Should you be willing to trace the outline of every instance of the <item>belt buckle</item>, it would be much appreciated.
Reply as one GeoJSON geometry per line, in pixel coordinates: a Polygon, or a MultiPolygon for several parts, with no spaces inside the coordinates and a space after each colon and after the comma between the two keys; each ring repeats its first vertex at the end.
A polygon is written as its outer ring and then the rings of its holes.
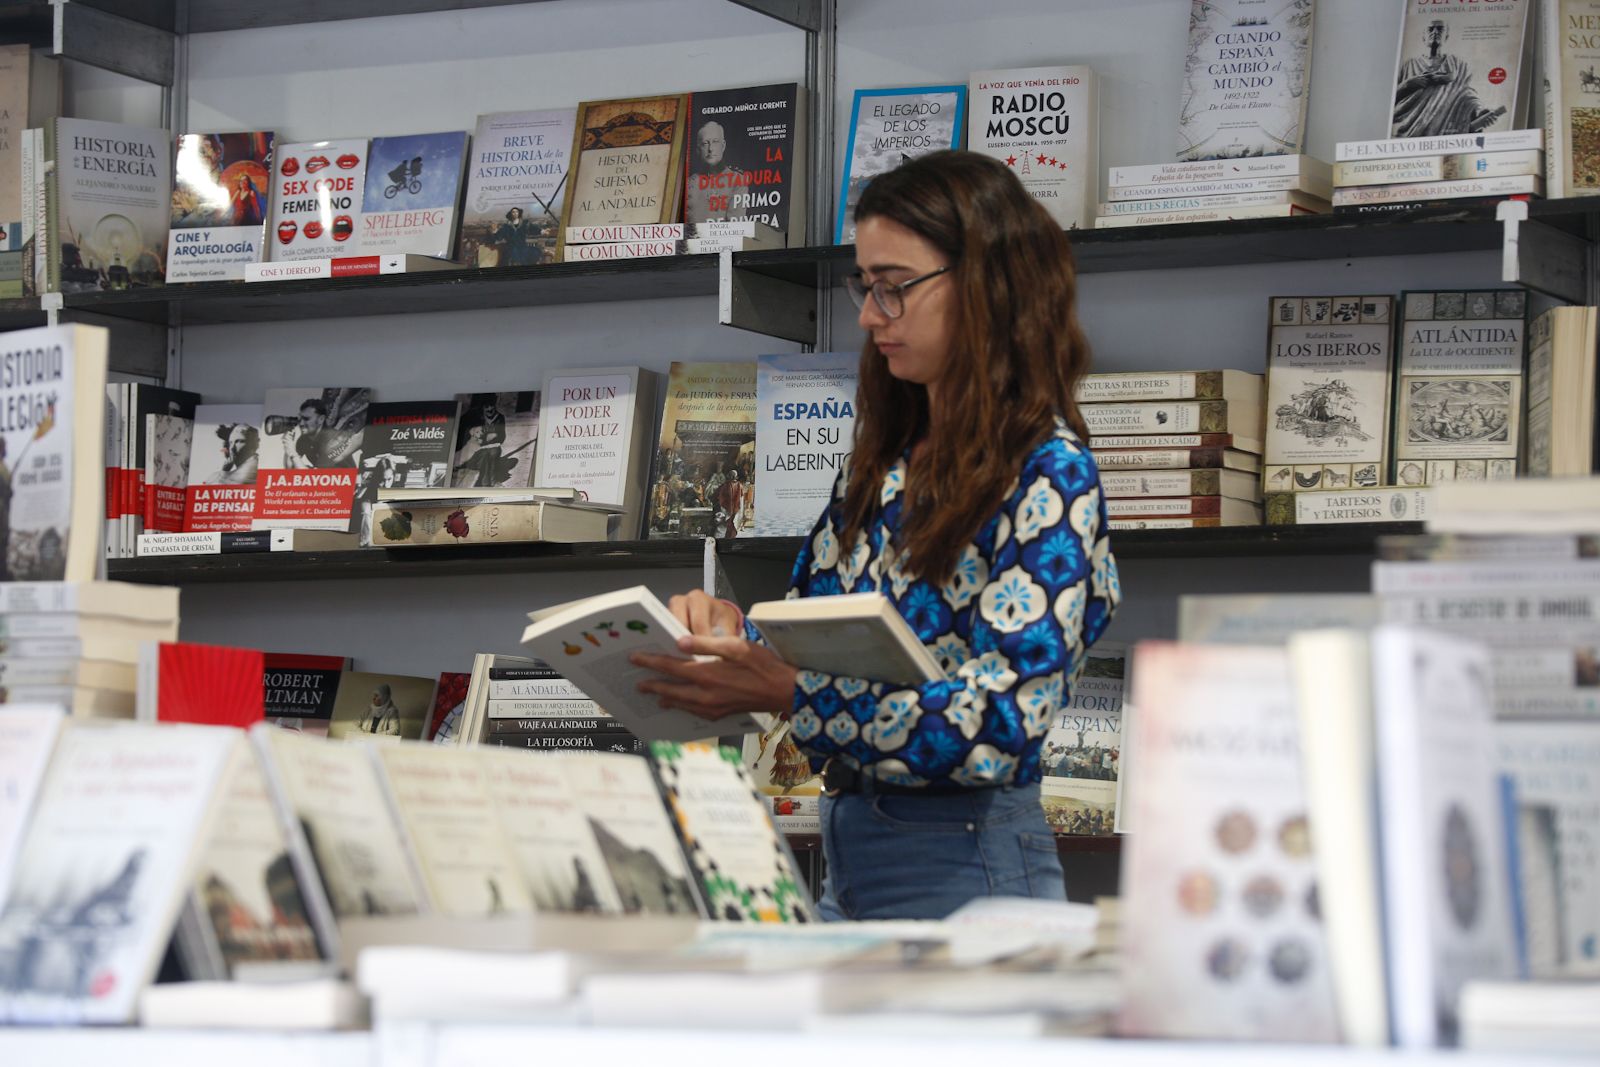
{"type": "Polygon", "coordinates": [[[829,757],[825,762],[821,772],[822,785],[821,793],[830,798],[837,798],[845,791],[843,785],[839,783],[839,771],[846,770],[846,765],[837,762],[837,757],[829,757]]]}

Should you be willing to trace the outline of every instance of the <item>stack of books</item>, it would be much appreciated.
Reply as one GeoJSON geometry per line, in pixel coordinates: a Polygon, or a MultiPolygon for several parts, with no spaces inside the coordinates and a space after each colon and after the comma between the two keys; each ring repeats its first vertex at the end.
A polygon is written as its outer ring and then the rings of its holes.
{"type": "Polygon", "coordinates": [[[1168,163],[1109,168],[1107,202],[1100,204],[1095,228],[1118,227],[1328,213],[1332,184],[1329,164],[1305,155],[1278,155],[1168,163]]]}
{"type": "Polygon", "coordinates": [[[643,742],[577,687],[541,659],[479,653],[475,658],[464,711],[465,729],[458,735],[463,741],[540,750],[585,749],[642,754],[643,742]]]}
{"type": "Polygon", "coordinates": [[[785,248],[785,238],[782,231],[753,218],[693,223],[630,224],[567,227],[562,258],[567,262],[656,257],[686,254],[712,254],[724,251],[753,251],[785,248]]]}
{"type": "Polygon", "coordinates": [[[1544,133],[1540,129],[1506,131],[1337,143],[1332,177],[1334,210],[1339,213],[1368,213],[1404,210],[1440,201],[1493,199],[1544,196],[1544,133]]]}
{"type": "Polygon", "coordinates": [[[176,642],[178,627],[178,589],[107,582],[84,583],[24,582],[0,584],[0,704],[58,704],[75,715],[128,718],[134,717],[141,646],[151,642],[176,642]]]}
{"type": "Polygon", "coordinates": [[[1079,408],[1088,425],[1113,530],[1186,528],[1261,524],[1260,470],[1263,445],[1263,382],[1260,374],[1231,370],[1208,371],[1087,374],[1078,389],[1079,408]]]}

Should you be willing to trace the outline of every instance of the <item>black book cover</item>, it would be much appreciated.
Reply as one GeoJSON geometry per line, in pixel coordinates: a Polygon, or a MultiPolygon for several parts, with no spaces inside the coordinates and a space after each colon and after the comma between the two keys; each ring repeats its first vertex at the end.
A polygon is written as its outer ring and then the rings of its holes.
{"type": "MultiPolygon", "coordinates": [[[[789,234],[792,206],[800,199],[794,181],[800,172],[795,164],[802,97],[796,82],[694,93],[691,99],[688,136],[685,154],[685,200],[683,218],[688,225],[717,220],[754,219],[789,234]]],[[[791,234],[789,244],[800,243],[791,234]]]]}

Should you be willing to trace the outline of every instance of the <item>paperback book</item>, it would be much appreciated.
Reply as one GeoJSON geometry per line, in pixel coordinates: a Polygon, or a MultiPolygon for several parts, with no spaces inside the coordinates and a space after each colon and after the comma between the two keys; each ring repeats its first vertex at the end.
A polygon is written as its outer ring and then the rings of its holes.
{"type": "Polygon", "coordinates": [[[1095,835],[1111,834],[1119,821],[1116,808],[1123,744],[1122,712],[1127,664],[1127,647],[1101,641],[1091,648],[1084,658],[1082,670],[1072,687],[1069,704],[1050,725],[1041,754],[1043,804],[1047,821],[1057,833],[1095,835]]]}
{"type": "Polygon", "coordinates": [[[686,95],[676,94],[652,97],[585,102],[578,106],[571,162],[571,181],[562,216],[562,227],[674,222],[680,208],[682,161],[688,106],[686,95]]]}
{"type": "Polygon", "coordinates": [[[1309,97],[1314,0],[1190,0],[1189,37],[1180,107],[1177,158],[1182,161],[1299,154],[1305,143],[1304,122],[1309,97]]]}
{"type": "Polygon", "coordinates": [[[356,218],[361,212],[365,186],[369,143],[366,139],[350,139],[277,145],[273,170],[272,203],[273,236],[270,243],[270,260],[288,262],[351,255],[355,248],[356,218]]]}
{"type": "MultiPolygon", "coordinates": [[[[22,252],[25,259],[31,258],[32,250],[23,250],[34,229],[30,208],[33,197],[31,163],[26,148],[32,128],[41,127],[61,111],[62,61],[24,44],[0,45],[0,98],[8,102],[0,112],[0,252],[22,252]]],[[[24,295],[19,290],[11,295],[24,295]]]]}
{"type": "MultiPolygon", "coordinates": [[[[144,532],[149,494],[147,488],[147,467],[150,461],[150,420],[157,415],[171,416],[181,420],[192,420],[201,398],[198,393],[135,382],[131,387],[127,413],[129,424],[124,432],[126,442],[124,453],[128,474],[123,483],[120,510],[121,542],[126,545],[135,544],[138,533],[144,532]]],[[[165,449],[175,451],[180,442],[169,439],[158,443],[165,449]]],[[[169,422],[166,429],[182,434],[182,426],[169,422]]],[[[168,481],[176,481],[177,471],[169,471],[165,476],[168,481]]],[[[175,503],[175,494],[168,494],[168,504],[175,503]]],[[[181,442],[186,453],[192,442],[181,442]]]]}
{"type": "Polygon", "coordinates": [[[374,138],[370,145],[356,246],[362,255],[410,253],[446,259],[453,259],[470,135],[465,130],[439,133],[374,138]]]}
{"type": "Polygon", "coordinates": [[[357,739],[370,740],[420,740],[429,716],[435,684],[435,678],[347,671],[341,674],[326,735],[333,740],[357,739]]]}
{"type": "Polygon", "coordinates": [[[757,402],[756,386],[757,366],[755,362],[689,363],[675,361],[670,366],[661,429],[655,454],[649,505],[649,538],[734,536],[752,531],[755,521],[757,402]]]}
{"type": "Polygon", "coordinates": [[[899,167],[903,162],[940,150],[960,148],[965,125],[966,84],[890,89],[858,89],[854,93],[840,202],[835,230],[835,244],[852,244],[855,240],[854,210],[865,188],[875,177],[899,167]]]}
{"type": "Polygon", "coordinates": [[[1412,138],[1515,130],[1524,125],[1532,80],[1528,58],[1533,0],[1505,0],[1492,4],[1439,4],[1424,0],[1406,0],[1400,35],[1390,129],[1392,138],[1412,138]]]}
{"type": "Polygon", "coordinates": [[[47,233],[52,250],[47,262],[49,291],[68,293],[126,289],[162,284],[166,276],[166,249],[171,208],[172,156],[167,131],[84,119],[58,118],[45,125],[44,154],[53,169],[46,182],[47,233]]]}
{"type": "Polygon", "coordinates": [[[682,221],[693,227],[711,221],[751,219],[764,223],[786,237],[788,245],[803,245],[805,223],[803,129],[804,98],[796,82],[733,89],[697,92],[690,97],[682,221]]]}
{"type": "Polygon", "coordinates": [[[169,282],[242,280],[244,265],[265,259],[265,229],[269,208],[274,133],[270,131],[209,134],[180,134],[177,143],[167,255],[169,282]]]}
{"type": "Polygon", "coordinates": [[[975,72],[969,76],[970,107],[967,136],[968,149],[1007,163],[1031,195],[1040,201],[1063,229],[1086,228],[1092,221],[1099,188],[1098,149],[1098,84],[1094,70],[1086,66],[1052,66],[975,72]]]}
{"type": "Polygon", "coordinates": [[[361,543],[370,545],[372,512],[381,490],[432,488],[446,486],[452,458],[456,407],[452,401],[371,403],[362,442],[360,466],[357,471],[355,498],[361,513],[361,543]]]}
{"type": "Polygon", "coordinates": [[[0,796],[6,799],[0,806],[0,909],[5,905],[7,891],[35,801],[45,776],[51,753],[65,721],[65,713],[59,707],[10,704],[0,719],[0,796]]]}
{"type": "Polygon", "coordinates": [[[764,354],[757,359],[755,436],[756,458],[754,535],[761,536],[802,536],[809,533],[830,499],[834,482],[853,447],[859,355],[855,353],[764,354]]]}
{"type": "Polygon", "coordinates": [[[643,524],[652,428],[655,420],[658,374],[635,367],[547,370],[542,384],[536,476],[539,486],[574,489],[582,500],[597,504],[620,505],[624,510],[614,535],[626,540],[639,535],[643,524]]]}
{"type": "Polygon", "coordinates": [[[536,466],[540,411],[540,393],[536,391],[461,394],[457,396],[454,447],[449,485],[466,488],[523,487],[532,485],[536,466]]]}
{"type": "Polygon", "coordinates": [[[460,260],[479,267],[523,266],[556,261],[576,115],[571,108],[492,113],[480,116],[474,134],[462,219],[460,260]]]}
{"type": "Polygon", "coordinates": [[[264,658],[264,715],[269,722],[292,731],[327,736],[342,673],[349,668],[349,660],[337,656],[267,653],[264,658]]]}
{"type": "Polygon", "coordinates": [[[254,511],[259,464],[263,405],[209,405],[203,404],[195,407],[184,497],[182,531],[191,532],[249,531],[254,511]]]}
{"type": "Polygon", "coordinates": [[[1600,0],[1544,0],[1538,4],[1540,68],[1543,80],[1543,123],[1545,138],[1546,192],[1552,199],[1600,193],[1600,112],[1595,99],[1600,90],[1600,80],[1596,76],[1596,64],[1600,62],[1600,0]]]}
{"type": "Polygon", "coordinates": [[[310,388],[270,389],[266,395],[260,441],[262,456],[253,519],[254,529],[285,528],[348,531],[352,525],[357,473],[370,402],[370,388],[310,388]]]}
{"type": "Polygon", "coordinates": [[[192,451],[194,422],[192,417],[162,414],[148,416],[146,427],[145,464],[143,475],[144,506],[139,532],[183,532],[189,459],[192,451]]]}

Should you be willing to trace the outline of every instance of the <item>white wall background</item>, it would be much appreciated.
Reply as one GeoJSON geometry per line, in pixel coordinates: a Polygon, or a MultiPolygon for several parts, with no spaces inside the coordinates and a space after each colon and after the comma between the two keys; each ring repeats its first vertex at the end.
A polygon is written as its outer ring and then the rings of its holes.
{"type": "MultiPolygon", "coordinates": [[[[469,128],[482,111],[573,105],[584,99],[801,79],[804,69],[803,35],[723,0],[556,0],[516,7],[199,35],[189,39],[188,130],[273,129],[285,141],[469,128]]],[[[385,400],[437,398],[463,391],[535,385],[542,367],[635,363],[663,372],[672,360],[747,359],[796,346],[717,326],[710,297],[461,313],[187,328],[182,334],[181,383],[215,401],[255,401],[269,386],[371,384],[385,400]]],[[[1165,160],[1173,149],[1189,1],[1176,0],[839,0],[836,162],[841,157],[853,89],[965,80],[969,70],[1088,62],[1101,76],[1101,163],[1106,166],[1165,160]]],[[[184,638],[292,651],[343,652],[367,669],[425,674],[466,668],[474,651],[515,651],[523,612],[539,605],[644,581],[663,593],[698,583],[698,570],[196,586],[184,593],[184,638]]],[[[1262,367],[1266,298],[1275,293],[1397,292],[1404,288],[1497,285],[1498,260],[1492,253],[1088,275],[1082,281],[1083,316],[1100,369],[1262,367]]],[[[1329,157],[1335,141],[1382,136],[1401,8],[1395,0],[1319,0],[1307,142],[1312,154],[1329,157]]],[[[1350,558],[1125,561],[1126,602],[1111,637],[1170,636],[1179,592],[1364,590],[1366,561],[1350,558]]],[[[118,121],[159,123],[160,93],[81,68],[67,79],[72,114],[118,121]]],[[[853,307],[836,299],[833,348],[858,347],[853,307]]],[[[752,593],[782,582],[784,567],[744,578],[752,593]]]]}

